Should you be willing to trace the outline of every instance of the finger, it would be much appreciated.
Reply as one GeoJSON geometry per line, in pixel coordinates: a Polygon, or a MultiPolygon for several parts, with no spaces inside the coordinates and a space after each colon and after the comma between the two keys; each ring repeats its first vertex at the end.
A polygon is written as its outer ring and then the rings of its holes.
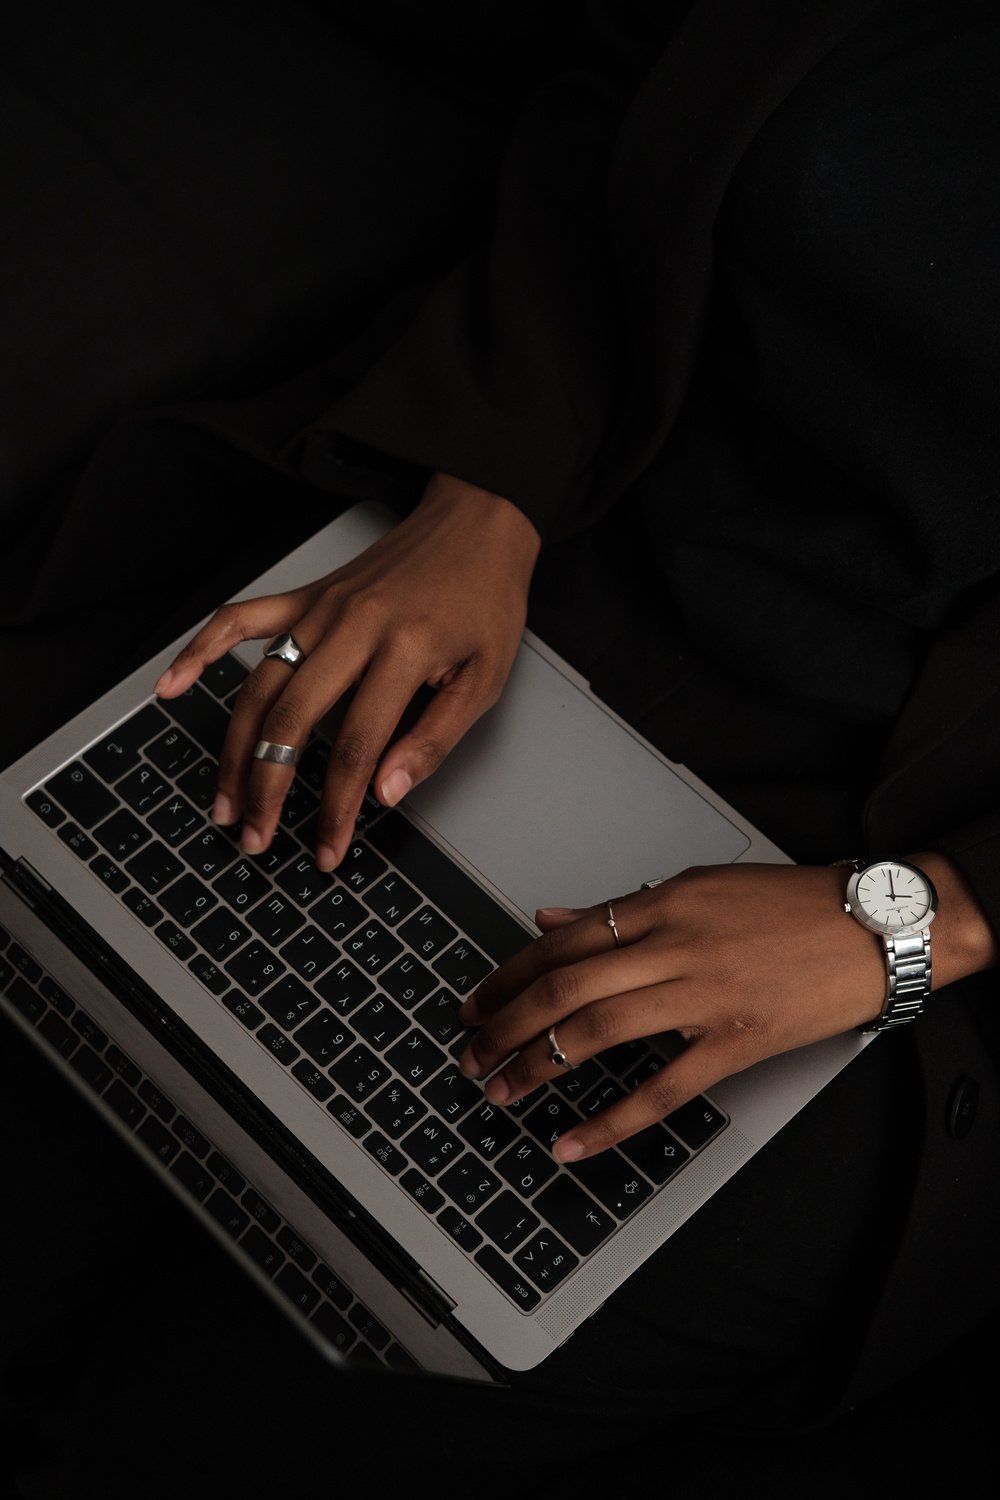
{"type": "Polygon", "coordinates": [[[553,1147],[553,1156],[560,1162],[572,1162],[596,1155],[666,1120],[680,1107],[712,1087],[734,1070],[732,1063],[723,1058],[716,1047],[706,1041],[691,1045],[622,1099],[560,1135],[553,1147]]]}
{"type": "Polygon", "coordinates": [[[667,1027],[666,1017],[674,1013],[673,991],[677,981],[655,983],[625,994],[616,994],[576,1011],[565,1021],[545,1030],[517,1052],[487,1083],[485,1093],[492,1103],[503,1104],[519,1099],[565,1071],[565,1064],[557,1060],[556,1053],[568,1059],[573,1067],[612,1047],[656,1034],[667,1027]]]}
{"type": "Polygon", "coordinates": [[[321,871],[333,870],[343,858],[353,834],[360,806],[385,746],[424,679],[420,667],[387,654],[370,662],[331,749],[317,828],[316,861],[321,871]]]}
{"type": "Polygon", "coordinates": [[[587,908],[540,908],[535,911],[535,923],[543,931],[550,931],[576,920],[585,914],[587,908]]]}
{"type": "MultiPolygon", "coordinates": [[[[617,946],[608,928],[606,903],[586,909],[577,919],[553,927],[487,976],[461,1007],[459,1015],[464,1025],[481,1025],[551,970],[595,955],[615,953],[617,946]]],[[[640,915],[626,914],[623,902],[616,907],[618,929],[623,942],[633,943],[647,934],[649,923],[640,915]]]]}
{"type": "Polygon", "coordinates": [[[156,683],[154,690],[159,697],[172,698],[186,691],[199,677],[204,667],[218,660],[235,646],[246,640],[269,638],[280,631],[290,629],[302,616],[307,606],[309,590],[301,589],[287,593],[227,604],[217,611],[207,623],[182,649],[156,683]]]}
{"type": "Polygon", "coordinates": [[[497,701],[503,679],[497,681],[495,675],[487,680],[474,662],[465,664],[447,683],[439,688],[414,725],[391,746],[378,768],[375,778],[376,793],[386,806],[394,806],[414,787],[435,772],[473,724],[497,701]]]}

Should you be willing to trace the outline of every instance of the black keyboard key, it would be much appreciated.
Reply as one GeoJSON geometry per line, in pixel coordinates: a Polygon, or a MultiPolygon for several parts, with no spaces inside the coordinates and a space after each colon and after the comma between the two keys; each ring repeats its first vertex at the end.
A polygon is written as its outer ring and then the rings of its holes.
{"type": "Polygon", "coordinates": [[[269,1022],[256,1033],[258,1039],[283,1065],[292,1065],[300,1056],[300,1051],[285,1034],[269,1022]]]}
{"type": "Polygon", "coordinates": [[[199,680],[216,698],[222,700],[239,688],[250,670],[232,653],[228,653],[217,661],[204,667],[199,680]]]}
{"type": "Polygon", "coordinates": [[[373,881],[386,870],[386,864],[365,841],[357,840],[350,845],[338,869],[339,878],[353,891],[363,891],[373,881]]]}
{"type": "Polygon", "coordinates": [[[145,1107],[132,1090],[121,1079],[114,1079],[102,1096],[105,1102],[129,1128],[134,1128],[144,1117],[146,1113],[145,1107]]]}
{"type": "Polygon", "coordinates": [[[112,858],[123,863],[151,839],[151,835],[148,829],[128,810],[121,808],[94,830],[94,837],[112,858]]]}
{"type": "Polygon", "coordinates": [[[553,1228],[571,1247],[582,1255],[590,1254],[615,1229],[615,1220],[564,1173],[560,1173],[533,1201],[533,1206],[553,1228]]]}
{"type": "Polygon", "coordinates": [[[210,1143],[192,1123],[186,1117],[179,1115],[174,1118],[172,1126],[173,1132],[185,1147],[199,1160],[207,1157],[211,1148],[210,1143]]]}
{"type": "Polygon", "coordinates": [[[611,1105],[626,1097],[626,1092],[619,1084],[612,1079],[604,1077],[594,1089],[582,1099],[578,1101],[576,1106],[582,1114],[588,1117],[595,1115],[611,1105]]]}
{"type": "Polygon", "coordinates": [[[38,985],[43,977],[43,971],[41,965],[18,943],[12,942],[6,950],[7,959],[32,985],[38,985]]]}
{"type": "Polygon", "coordinates": [[[389,1141],[377,1131],[373,1131],[364,1138],[365,1147],[393,1176],[397,1176],[407,1167],[407,1161],[404,1155],[389,1141]]]}
{"type": "Polygon", "coordinates": [[[270,891],[270,883],[248,858],[240,858],[238,862],[226,869],[224,873],[213,881],[213,888],[230,908],[243,916],[259,903],[270,891]]]}
{"type": "Polygon", "coordinates": [[[91,862],[90,867],[114,893],[119,894],[129,885],[129,878],[121,868],[105,854],[99,854],[91,862]]]}
{"type": "Polygon", "coordinates": [[[374,1349],[381,1351],[388,1345],[390,1336],[386,1330],[362,1304],[356,1303],[349,1313],[349,1320],[374,1349]]]}
{"type": "Polygon", "coordinates": [[[445,1046],[460,1037],[468,1039],[471,1035],[470,1029],[462,1024],[458,1017],[458,1011],[461,1003],[447,988],[440,988],[417,1007],[413,1016],[439,1045],[445,1046]]]}
{"type": "Polygon", "coordinates": [[[336,1062],[330,1070],[331,1075],[353,1102],[364,1101],[389,1079],[390,1071],[387,1065],[364,1045],[356,1045],[351,1047],[343,1057],[336,1062]]]}
{"type": "Polygon", "coordinates": [[[328,1267],[320,1262],[312,1272],[312,1279],[320,1290],[321,1294],[341,1310],[346,1310],[351,1304],[354,1299],[352,1293],[328,1267]]]}
{"type": "Polygon", "coordinates": [[[335,1095],[333,1099],[327,1103],[326,1109],[355,1139],[359,1139],[365,1135],[371,1127],[359,1108],[342,1095],[335,1095]]]}
{"type": "Polygon", "coordinates": [[[538,1216],[526,1207],[524,1201],[509,1191],[504,1191],[490,1202],[476,1218],[477,1225],[502,1251],[511,1252],[539,1227],[540,1223],[538,1216]]]}
{"type": "Polygon", "coordinates": [[[47,782],[44,789],[46,796],[56,801],[76,823],[85,829],[89,829],[113,812],[119,804],[109,789],[79,760],[66,767],[47,782]]]}
{"type": "Polygon", "coordinates": [[[207,956],[203,954],[197,953],[188,963],[188,967],[194,976],[209,992],[217,997],[223,996],[229,988],[229,980],[225,972],[221,969],[207,956]]]}
{"type": "Polygon", "coordinates": [[[464,939],[460,940],[433,962],[433,966],[437,974],[460,996],[468,995],[494,967],[493,963],[464,939]]]}
{"type": "Polygon", "coordinates": [[[214,827],[207,827],[181,847],[179,853],[197,875],[207,882],[216,878],[224,868],[236,860],[239,852],[224,832],[214,827]]]}
{"type": "Polygon", "coordinates": [[[458,1127],[459,1133],[476,1151],[484,1160],[491,1161],[502,1153],[520,1134],[518,1124],[499,1107],[484,1099],[477,1109],[467,1115],[458,1127]]]}
{"type": "Polygon", "coordinates": [[[534,1287],[530,1286],[519,1270],[510,1265],[492,1245],[484,1245],[475,1256],[476,1261],[508,1296],[524,1311],[530,1310],[539,1304],[540,1296],[534,1287]]]}
{"type": "Polygon", "coordinates": [[[248,920],[253,929],[270,944],[275,947],[279,946],[295,933],[304,923],[305,917],[289,898],[275,893],[258,905],[249,915],[248,920]]]}
{"type": "Polygon", "coordinates": [[[396,1140],[415,1125],[427,1112],[427,1106],[409,1090],[393,1080],[367,1103],[367,1112],[374,1122],[382,1128],[389,1137],[396,1140]]]}
{"type": "Polygon", "coordinates": [[[46,1010],[45,1004],[37,991],[20,976],[16,976],[9,983],[6,989],[7,998],[25,1019],[32,1024],[36,1023],[46,1010]]]}
{"type": "Polygon", "coordinates": [[[283,829],[279,827],[273,837],[271,843],[266,851],[252,858],[253,866],[266,876],[273,877],[293,858],[301,854],[301,849],[292,837],[283,829]]]}
{"type": "Polygon", "coordinates": [[[217,897],[194,875],[184,874],[161,895],[162,905],[182,927],[189,927],[200,918],[206,915],[217,903],[217,897]]]}
{"type": "Polygon", "coordinates": [[[122,899],[124,904],[132,911],[134,915],[148,927],[154,926],[162,919],[163,913],[147,894],[136,887],[132,887],[123,894],[122,899]]]}
{"type": "Polygon", "coordinates": [[[295,1042],[319,1067],[328,1068],[355,1039],[354,1035],[333,1011],[325,1007],[320,1012],[304,1023],[295,1033],[295,1042]]]}
{"type": "Polygon", "coordinates": [[[280,1288],[292,1304],[301,1312],[307,1315],[316,1307],[320,1299],[319,1291],[311,1285],[296,1267],[287,1262],[274,1278],[274,1284],[280,1288]]]}
{"type": "Polygon", "coordinates": [[[600,1054],[600,1059],[606,1069],[619,1077],[623,1077],[640,1063],[642,1059],[648,1055],[650,1050],[648,1042],[641,1038],[624,1042],[606,1050],[600,1054]]]}
{"type": "Polygon", "coordinates": [[[455,1208],[448,1206],[437,1216],[437,1222],[468,1252],[474,1251],[483,1241],[483,1236],[479,1230],[475,1228],[467,1218],[455,1208]]]}
{"type": "Polygon", "coordinates": [[[146,816],[172,792],[172,788],[161,772],[142,761],[117,784],[116,790],[121,798],[135,812],[141,816],[146,816]]]}
{"type": "Polygon", "coordinates": [[[140,1084],[138,1091],[139,1095],[153,1113],[166,1124],[170,1124],[176,1113],[175,1108],[149,1079],[144,1079],[140,1084]]]}
{"type": "Polygon", "coordinates": [[[341,942],[363,922],[367,916],[366,909],[339,883],[323,893],[312,905],[309,912],[310,920],[318,925],[335,941],[341,942]]]}
{"type": "Polygon", "coordinates": [[[25,798],[26,805],[49,827],[54,828],[64,821],[65,814],[48,795],[40,789],[36,789],[25,798]]]}
{"type": "Polygon", "coordinates": [[[348,961],[342,960],[315,982],[316,992],[341,1015],[348,1015],[374,992],[375,983],[348,961]]]}
{"type": "Polygon", "coordinates": [[[74,1003],[49,975],[44,975],[38,983],[38,987],[43,997],[64,1017],[71,1017],[75,1009],[74,1003]]]}
{"type": "Polygon", "coordinates": [[[261,1025],[265,1018],[263,1012],[251,1000],[236,989],[232,989],[222,996],[223,1003],[248,1029],[252,1030],[261,1025]]]}
{"type": "Polygon", "coordinates": [[[223,1187],[233,1195],[238,1196],[244,1191],[247,1185],[244,1179],[228,1161],[217,1152],[213,1151],[208,1158],[207,1164],[223,1187]]]}
{"type": "Polygon", "coordinates": [[[342,1353],[346,1353],[357,1344],[357,1335],[349,1326],[344,1318],[327,1303],[321,1303],[312,1316],[311,1321],[319,1331],[325,1341],[342,1353]]]}
{"type": "Polygon", "coordinates": [[[482,1087],[464,1076],[456,1066],[449,1066],[437,1074],[422,1088],[421,1092],[438,1114],[450,1123],[454,1123],[480,1102],[483,1097],[482,1087]]]}
{"type": "Polygon", "coordinates": [[[205,825],[203,816],[184,799],[175,793],[151,813],[148,820],[151,827],[168,846],[174,847],[187,840],[205,825]]]}
{"type": "Polygon", "coordinates": [[[690,1159],[690,1152],[662,1125],[656,1124],[622,1142],[619,1148],[657,1187],[667,1181],[690,1159]]]}
{"type": "Polygon", "coordinates": [[[403,924],[399,930],[402,937],[422,958],[429,959],[439,954],[454,941],[458,935],[457,930],[430,906],[425,906],[411,918],[403,924]]]}
{"type": "Polygon", "coordinates": [[[62,1018],[53,1011],[49,1011],[38,1024],[37,1029],[62,1058],[69,1058],[81,1043],[79,1037],[66,1023],[62,1018]]]}
{"type": "Polygon", "coordinates": [[[233,1239],[237,1239],[249,1226],[249,1217],[225,1190],[220,1187],[215,1190],[205,1203],[205,1208],[208,1213],[233,1239]]]}
{"type": "Polygon", "coordinates": [[[446,1054],[434,1045],[424,1033],[415,1028],[410,1031],[387,1052],[387,1058],[407,1082],[416,1087],[421,1086],[447,1062],[446,1054]]]}
{"type": "Polygon", "coordinates": [[[502,1184],[496,1176],[470,1153],[466,1154],[450,1167],[439,1180],[439,1185],[465,1214],[475,1214],[483,1204],[501,1188],[502,1184]]]}
{"type": "Polygon", "coordinates": [[[569,1170],[602,1204],[620,1220],[626,1219],[651,1195],[652,1189],[633,1164],[617,1151],[608,1149],[572,1165],[569,1170]]]}
{"type": "Polygon", "coordinates": [[[318,799],[297,779],[291,785],[282,804],[280,815],[280,822],[283,827],[296,830],[304,837],[302,830],[308,819],[315,818],[319,806],[318,799]]]}
{"type": "Polygon", "coordinates": [[[191,936],[213,960],[221,961],[230,956],[252,936],[250,930],[228,911],[217,906],[191,929],[191,936]]]}
{"type": "Polygon", "coordinates": [[[195,809],[205,812],[212,807],[215,797],[218,774],[217,760],[205,758],[187,770],[177,779],[177,788],[185,796],[195,809]]]}
{"type": "Polygon", "coordinates": [[[170,1133],[161,1122],[152,1115],[147,1115],[136,1132],[137,1137],[143,1140],[149,1149],[163,1164],[170,1165],[181,1149],[180,1144],[170,1133]]]}
{"type": "Polygon", "coordinates": [[[165,919],[156,929],[156,935],[163,944],[179,959],[183,961],[191,957],[195,950],[195,945],[174,923],[165,919]]]}
{"type": "Polygon", "coordinates": [[[579,1258],[549,1230],[544,1230],[514,1254],[515,1264],[544,1292],[551,1291],[573,1270],[579,1265],[579,1258]]]}
{"type": "Polygon", "coordinates": [[[404,954],[381,974],[379,981],[381,987],[404,1007],[410,1009],[433,989],[438,981],[428,968],[408,954],[404,954]]]}
{"type": "Polygon", "coordinates": [[[664,1123],[692,1149],[699,1149],[721,1131],[728,1122],[726,1117],[705,1096],[698,1096],[669,1115],[664,1123]]]}
{"type": "Polygon", "coordinates": [[[110,1044],[104,1054],[104,1058],[108,1065],[133,1089],[138,1088],[142,1078],[141,1070],[114,1044],[110,1044]]]}
{"type": "Polygon", "coordinates": [[[376,974],[402,951],[402,945],[390,931],[377,922],[366,922],[341,943],[345,953],[363,971],[370,974],[376,974]]]}
{"type": "Polygon", "coordinates": [[[496,1160],[496,1170],[522,1197],[530,1197],[556,1174],[558,1166],[550,1154],[542,1146],[526,1137],[521,1137],[514,1146],[496,1160]]]}
{"type": "Polygon", "coordinates": [[[246,992],[255,997],[285,972],[285,965],[261,942],[254,940],[246,945],[239,953],[226,964],[226,969],[236,983],[246,992]]]}
{"type": "MultiPolygon", "coordinates": [[[[440,912],[466,934],[471,943],[499,963],[527,945],[533,936],[401,813],[392,811],[375,824],[366,835],[370,844],[388,859],[408,881],[423,892],[440,912]]],[[[417,942],[413,947],[419,956],[425,956],[417,942]]]]}
{"type": "Polygon", "coordinates": [[[69,821],[58,828],[58,836],[80,859],[89,860],[98,853],[98,849],[93,840],[73,823],[69,821]]]}
{"type": "Polygon", "coordinates": [[[182,731],[173,727],[168,729],[147,747],[146,756],[158,769],[170,777],[175,778],[186,768],[201,757],[203,751],[182,731]]]}
{"type": "Polygon", "coordinates": [[[545,1146],[551,1147],[559,1136],[572,1127],[580,1123],[581,1116],[571,1105],[552,1092],[547,1092],[542,1102],[525,1114],[523,1121],[525,1128],[545,1146]]]}
{"type": "Polygon", "coordinates": [[[297,1079],[319,1103],[325,1104],[333,1091],[333,1087],[325,1074],[320,1072],[317,1066],[305,1058],[300,1058],[292,1071],[292,1079],[297,1079]]]}
{"type": "Polygon", "coordinates": [[[298,1236],[286,1223],[277,1233],[277,1242],[294,1262],[307,1272],[312,1270],[317,1261],[317,1256],[298,1236]]]}
{"type": "Polygon", "coordinates": [[[434,1116],[417,1125],[401,1143],[412,1160],[428,1174],[434,1177],[452,1162],[456,1161],[464,1150],[463,1142],[434,1116]]]}
{"type": "Polygon", "coordinates": [[[110,1070],[93,1049],[84,1043],[80,1045],[70,1060],[70,1064],[74,1069],[95,1091],[100,1092],[107,1086],[113,1076],[110,1070]]]}
{"type": "Polygon", "coordinates": [[[319,871],[312,856],[303,855],[295,859],[283,869],[277,879],[277,885],[301,907],[306,907],[322,893],[334,890],[334,879],[330,874],[319,871]]]}
{"type": "Polygon", "coordinates": [[[141,749],[169,724],[167,716],[151,702],[119,725],[85,753],[84,760],[103,780],[110,783],[116,781],[137,763],[141,749]]]}
{"type": "Polygon", "coordinates": [[[97,1052],[102,1052],[108,1043],[108,1036],[82,1011],[78,1010],[71,1020],[74,1028],[87,1043],[97,1052]]]}
{"type": "Polygon", "coordinates": [[[261,998],[261,1006],[273,1020],[285,1031],[291,1031],[313,1013],[320,1003],[314,994],[294,976],[287,975],[266,991],[261,998]]]}
{"type": "Polygon", "coordinates": [[[353,1014],[352,1023],[363,1038],[379,1051],[383,1051],[402,1035],[409,1028],[409,1018],[384,995],[377,994],[353,1014]]]}
{"type": "Polygon", "coordinates": [[[395,872],[388,872],[368,887],[365,899],[370,909],[390,926],[394,926],[414,912],[421,902],[419,894],[395,872]]]}
{"type": "Polygon", "coordinates": [[[338,958],[338,949],[318,928],[309,925],[302,929],[280,948],[281,956],[296,973],[311,981],[327,970],[338,958]]]}
{"type": "Polygon", "coordinates": [[[251,1225],[244,1234],[239,1243],[256,1265],[268,1275],[273,1277],[285,1262],[285,1258],[271,1238],[256,1225],[251,1225]]]}
{"type": "Polygon", "coordinates": [[[399,1345],[393,1341],[384,1353],[385,1364],[397,1373],[412,1374],[421,1374],[421,1368],[409,1354],[399,1345]]]}
{"type": "Polygon", "coordinates": [[[248,1189],[243,1195],[241,1201],[253,1219],[271,1234],[275,1234],[281,1222],[278,1214],[252,1189],[248,1189]]]}
{"type": "Polygon", "coordinates": [[[229,713],[197,683],[177,698],[159,700],[160,706],[200,745],[211,755],[217,758],[224,741],[229,722],[229,713]]]}
{"type": "Polygon", "coordinates": [[[444,1196],[417,1169],[409,1168],[400,1179],[404,1188],[424,1210],[430,1214],[436,1213],[445,1203],[444,1196]]]}
{"type": "Polygon", "coordinates": [[[181,862],[162,844],[155,840],[127,862],[126,868],[131,877],[150,894],[156,894],[184,871],[181,862]]]}

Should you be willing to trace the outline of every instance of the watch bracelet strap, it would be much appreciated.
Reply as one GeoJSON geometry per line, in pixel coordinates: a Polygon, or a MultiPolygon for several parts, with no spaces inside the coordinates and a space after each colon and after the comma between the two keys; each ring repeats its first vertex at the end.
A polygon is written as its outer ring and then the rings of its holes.
{"type": "Polygon", "coordinates": [[[887,1030],[914,1020],[921,1014],[925,1000],[931,989],[931,950],[930,933],[926,929],[921,932],[899,937],[888,936],[884,940],[888,977],[887,999],[878,1018],[860,1029],[864,1032],[887,1030]]]}

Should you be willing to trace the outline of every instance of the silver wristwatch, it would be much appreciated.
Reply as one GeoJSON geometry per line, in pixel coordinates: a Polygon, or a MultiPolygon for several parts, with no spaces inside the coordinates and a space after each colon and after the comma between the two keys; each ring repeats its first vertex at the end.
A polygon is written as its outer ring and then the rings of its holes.
{"type": "Polygon", "coordinates": [[[914,866],[894,860],[885,860],[869,863],[853,860],[843,862],[854,870],[848,881],[844,910],[869,931],[881,937],[885,948],[888,978],[886,999],[879,1017],[858,1029],[867,1034],[894,1028],[918,1018],[931,989],[931,938],[929,929],[937,910],[937,894],[930,877],[914,866]]]}

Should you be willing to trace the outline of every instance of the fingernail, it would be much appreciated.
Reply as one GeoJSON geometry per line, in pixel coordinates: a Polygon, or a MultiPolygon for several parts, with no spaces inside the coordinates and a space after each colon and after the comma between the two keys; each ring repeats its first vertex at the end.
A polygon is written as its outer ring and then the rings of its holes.
{"type": "Polygon", "coordinates": [[[511,1092],[509,1086],[501,1074],[489,1081],[485,1091],[486,1095],[493,1103],[504,1104],[510,1097],[511,1092]]]}
{"type": "Polygon", "coordinates": [[[582,1157],[586,1148],[577,1140],[560,1138],[553,1146],[553,1155],[557,1161],[565,1163],[576,1161],[582,1157]]]}
{"type": "Polygon", "coordinates": [[[328,873],[334,869],[338,861],[336,853],[333,848],[324,844],[317,846],[316,855],[316,862],[318,870],[328,873]]]}
{"type": "Polygon", "coordinates": [[[223,826],[230,826],[237,821],[237,815],[229,797],[221,793],[216,796],[210,815],[212,821],[223,826]]]}
{"type": "Polygon", "coordinates": [[[258,830],[250,826],[244,826],[241,838],[241,847],[244,853],[254,855],[262,852],[264,845],[264,838],[258,830]]]}
{"type": "Polygon", "coordinates": [[[173,668],[168,668],[160,677],[156,683],[154,689],[154,693],[158,696],[170,688],[174,675],[173,668]]]}
{"type": "Polygon", "coordinates": [[[395,806],[409,791],[412,787],[413,783],[412,777],[402,768],[398,768],[390,773],[383,781],[381,787],[381,793],[384,803],[391,807],[395,806]]]}
{"type": "Polygon", "coordinates": [[[556,907],[553,908],[542,908],[536,909],[536,916],[563,916],[576,915],[579,909],[556,907]]]}

